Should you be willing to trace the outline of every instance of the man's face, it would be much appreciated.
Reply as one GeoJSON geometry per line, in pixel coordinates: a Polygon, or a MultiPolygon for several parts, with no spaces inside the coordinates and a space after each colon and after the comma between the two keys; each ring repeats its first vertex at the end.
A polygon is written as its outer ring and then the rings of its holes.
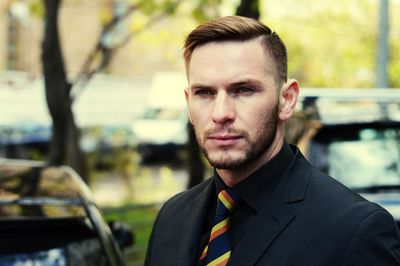
{"type": "Polygon", "coordinates": [[[188,70],[189,88],[185,91],[191,120],[195,130],[197,140],[202,150],[205,154],[211,165],[219,169],[237,169],[243,167],[265,155],[274,141],[276,136],[278,121],[279,91],[274,78],[274,64],[270,56],[266,54],[260,40],[256,39],[243,42],[230,41],[209,43],[196,48],[193,52],[188,70]]]}

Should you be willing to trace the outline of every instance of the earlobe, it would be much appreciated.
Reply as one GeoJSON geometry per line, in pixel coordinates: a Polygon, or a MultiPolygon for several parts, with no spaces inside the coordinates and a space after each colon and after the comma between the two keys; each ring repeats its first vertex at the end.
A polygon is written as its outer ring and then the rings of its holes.
{"type": "Polygon", "coordinates": [[[282,93],[280,99],[281,100],[280,105],[279,116],[280,120],[285,121],[289,119],[293,114],[297,102],[299,91],[299,86],[297,81],[293,79],[289,80],[283,85],[281,93],[282,93]]]}

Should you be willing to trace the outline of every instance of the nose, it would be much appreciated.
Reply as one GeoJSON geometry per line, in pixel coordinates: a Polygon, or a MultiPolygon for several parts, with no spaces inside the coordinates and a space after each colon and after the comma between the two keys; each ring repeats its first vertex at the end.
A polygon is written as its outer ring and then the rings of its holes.
{"type": "Polygon", "coordinates": [[[234,108],[233,99],[230,99],[229,95],[227,93],[221,92],[220,92],[215,99],[214,104],[212,115],[212,120],[213,118],[214,123],[222,125],[232,123],[235,119],[235,112],[234,108]]]}

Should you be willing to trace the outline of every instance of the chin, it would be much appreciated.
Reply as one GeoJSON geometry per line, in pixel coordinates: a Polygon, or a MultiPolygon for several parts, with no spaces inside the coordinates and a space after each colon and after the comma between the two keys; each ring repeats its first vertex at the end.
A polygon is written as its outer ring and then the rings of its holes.
{"type": "Polygon", "coordinates": [[[248,162],[247,158],[240,157],[236,157],[236,158],[232,156],[224,156],[227,158],[220,158],[222,157],[221,155],[218,159],[208,158],[209,163],[214,167],[218,169],[228,169],[226,170],[232,169],[232,170],[240,168],[247,164],[248,162]]]}

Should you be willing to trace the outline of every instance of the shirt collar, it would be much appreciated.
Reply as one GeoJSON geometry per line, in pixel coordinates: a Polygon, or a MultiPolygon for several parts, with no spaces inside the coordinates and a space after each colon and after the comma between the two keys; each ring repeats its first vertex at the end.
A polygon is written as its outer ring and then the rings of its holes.
{"type": "MultiPolygon", "coordinates": [[[[262,206],[267,196],[273,189],[283,175],[294,157],[293,152],[287,142],[284,142],[283,146],[276,156],[249,176],[232,188],[241,198],[244,202],[256,211],[262,206]]],[[[214,181],[217,193],[227,187],[219,176],[215,170],[215,176],[214,181]]]]}

